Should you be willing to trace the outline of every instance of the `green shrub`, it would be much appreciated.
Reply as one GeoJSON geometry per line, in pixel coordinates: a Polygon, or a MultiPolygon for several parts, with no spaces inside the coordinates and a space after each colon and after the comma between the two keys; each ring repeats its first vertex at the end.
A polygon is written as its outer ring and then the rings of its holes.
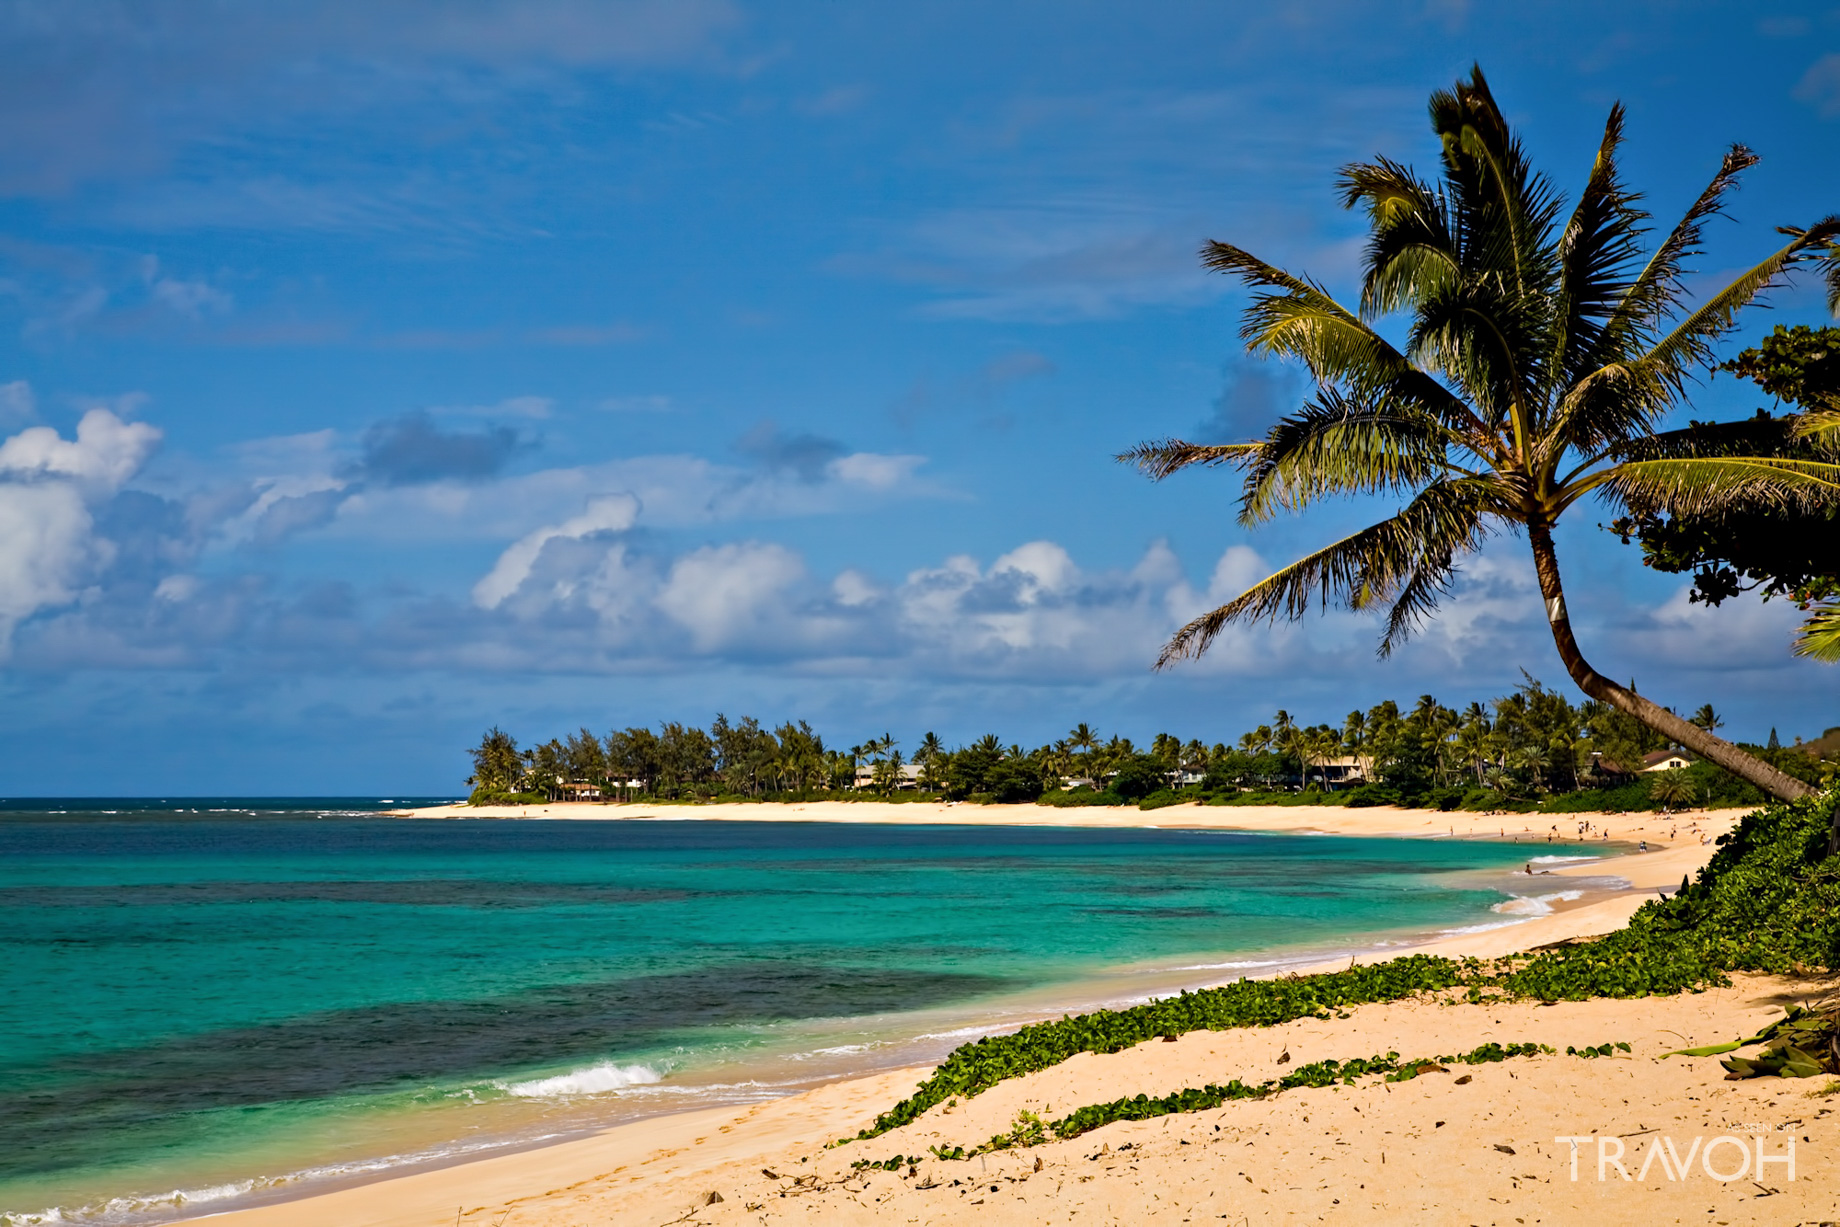
{"type": "Polygon", "coordinates": [[[1498,978],[1501,986],[1517,994],[1548,1000],[1637,996],[1725,984],[1728,969],[1780,973],[1840,965],[1840,858],[1827,856],[1827,842],[1840,791],[1788,803],[1778,803],[1749,814],[1732,834],[1720,837],[1720,849],[1686,892],[1643,904],[1626,927],[1595,942],[1517,957],[1515,970],[1498,978]]]}
{"type": "Polygon", "coordinates": [[[1654,801],[1645,783],[1638,781],[1616,787],[1584,790],[1554,795],[1541,802],[1540,812],[1558,814],[1601,812],[1605,813],[1644,812],[1654,808],[1654,801]]]}
{"type": "Polygon", "coordinates": [[[543,794],[531,792],[510,792],[480,788],[476,788],[469,797],[467,805],[474,806],[519,805],[540,805],[549,803],[548,797],[543,794]]]}
{"type": "Polygon", "coordinates": [[[1099,806],[1117,806],[1127,804],[1123,799],[1112,793],[1082,787],[1074,790],[1046,792],[1039,799],[1040,804],[1060,808],[1075,808],[1099,806]]]}
{"type": "Polygon", "coordinates": [[[1140,800],[1166,787],[1164,769],[1161,762],[1147,755],[1135,755],[1122,762],[1108,785],[1108,790],[1118,797],[1130,801],[1140,800]]]}

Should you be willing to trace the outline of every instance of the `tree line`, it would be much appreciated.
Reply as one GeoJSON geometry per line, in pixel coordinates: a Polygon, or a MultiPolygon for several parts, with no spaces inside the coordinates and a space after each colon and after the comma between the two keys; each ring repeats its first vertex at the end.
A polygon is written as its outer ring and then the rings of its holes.
{"type": "MultiPolygon", "coordinates": [[[[990,733],[966,745],[948,747],[930,731],[905,753],[892,733],[847,746],[830,744],[803,719],[768,728],[755,718],[718,715],[707,729],[677,722],[622,728],[599,737],[587,728],[520,749],[516,737],[494,726],[470,752],[475,803],[555,801],[592,789],[604,798],[707,799],[794,799],[865,792],[886,796],[908,788],[958,801],[1136,802],[1160,793],[1195,796],[1332,790],[1352,763],[1362,800],[1453,807],[1477,791],[1495,798],[1529,800],[1625,782],[1650,753],[1673,745],[1639,719],[1595,700],[1575,703],[1531,678],[1508,695],[1456,709],[1427,694],[1405,708],[1391,700],[1349,712],[1339,724],[1306,724],[1285,710],[1227,742],[1160,732],[1144,747],[1121,735],[1103,737],[1084,721],[1053,742],[1028,748],[990,733]]],[[[1735,777],[1709,767],[1699,785],[1671,801],[1754,800],[1735,777]]],[[[1773,729],[1769,745],[1751,749],[1799,776],[1818,778],[1818,765],[1808,755],[1779,747],[1773,729]]],[[[1689,719],[1709,732],[1725,723],[1708,704],[1689,719]]]]}

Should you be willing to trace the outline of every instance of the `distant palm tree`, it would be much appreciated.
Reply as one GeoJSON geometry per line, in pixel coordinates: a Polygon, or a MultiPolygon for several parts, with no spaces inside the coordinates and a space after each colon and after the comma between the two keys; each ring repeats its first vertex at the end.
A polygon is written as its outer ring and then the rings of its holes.
{"type": "Polygon", "coordinates": [[[1254,353],[1302,360],[1318,385],[1315,397],[1256,442],[1220,445],[1153,440],[1121,456],[1158,480],[1190,465],[1234,464],[1246,472],[1239,519],[1249,527],[1331,496],[1399,493],[1408,502],[1396,515],[1312,553],[1182,628],[1164,648],[1157,666],[1201,654],[1230,622],[1295,617],[1333,599],[1359,611],[1390,604],[1382,656],[1434,611],[1456,576],[1459,561],[1499,530],[1527,533],[1554,645],[1578,687],[1780,798],[1805,795],[1809,787],[1598,672],[1583,658],[1569,620],[1552,533],[1564,512],[1589,495],[1619,505],[1690,514],[1761,500],[1825,508],[1840,500],[1840,464],[1735,455],[1714,445],[1716,430],[1655,431],[1743,308],[1796,265],[1839,253],[1840,216],[1789,232],[1788,242],[1689,310],[1684,266],[1701,248],[1702,229],[1756,155],[1735,145],[1702,195],[1644,261],[1639,247],[1648,219],[1616,168],[1625,112],[1613,106],[1590,177],[1569,217],[1549,180],[1533,170],[1477,68],[1470,79],[1431,97],[1432,124],[1443,145],[1443,183],[1434,186],[1387,158],[1342,171],[1342,201],[1366,209],[1371,227],[1359,311],[1344,308],[1314,281],[1285,272],[1223,242],[1205,245],[1205,263],[1255,288],[1241,333],[1254,353]],[[1403,349],[1384,339],[1371,321],[1396,311],[1409,312],[1403,349]]]}
{"type": "Polygon", "coordinates": [[[1690,804],[1692,797],[1691,783],[1686,770],[1677,768],[1656,773],[1650,781],[1649,792],[1653,799],[1662,803],[1665,811],[1676,805],[1690,804]]]}
{"type": "Polygon", "coordinates": [[[1701,706],[1695,714],[1689,719],[1691,724],[1708,732],[1713,732],[1725,725],[1725,721],[1714,710],[1711,704],[1701,706]]]}

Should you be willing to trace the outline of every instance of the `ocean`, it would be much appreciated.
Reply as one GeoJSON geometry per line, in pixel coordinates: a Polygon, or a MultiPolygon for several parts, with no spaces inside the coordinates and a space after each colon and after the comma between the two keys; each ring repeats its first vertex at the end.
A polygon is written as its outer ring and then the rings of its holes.
{"type": "Polygon", "coordinates": [[[844,1074],[930,1062],[969,1037],[1101,1002],[1125,1002],[1283,965],[1542,911],[1519,845],[1139,829],[991,828],[695,821],[673,807],[644,822],[406,821],[379,815],[384,799],[6,802],[0,817],[0,1224],[162,1222],[571,1136],[641,1115],[776,1096],[844,1074]]]}

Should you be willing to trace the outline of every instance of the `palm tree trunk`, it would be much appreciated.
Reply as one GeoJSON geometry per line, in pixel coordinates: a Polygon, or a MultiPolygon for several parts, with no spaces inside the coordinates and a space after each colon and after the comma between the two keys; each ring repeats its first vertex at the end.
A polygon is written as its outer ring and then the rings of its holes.
{"type": "Polygon", "coordinates": [[[1539,582],[1553,639],[1569,675],[1585,693],[1628,714],[1772,796],[1784,800],[1794,800],[1814,792],[1811,787],[1682,718],[1597,672],[1583,657],[1571,630],[1550,525],[1529,524],[1529,533],[1539,582]]]}

